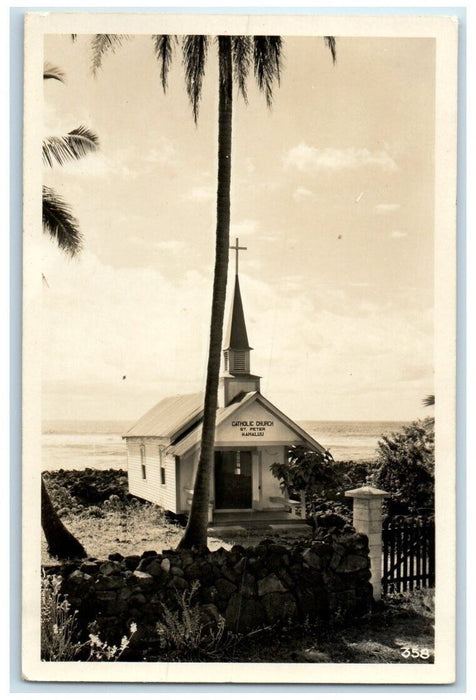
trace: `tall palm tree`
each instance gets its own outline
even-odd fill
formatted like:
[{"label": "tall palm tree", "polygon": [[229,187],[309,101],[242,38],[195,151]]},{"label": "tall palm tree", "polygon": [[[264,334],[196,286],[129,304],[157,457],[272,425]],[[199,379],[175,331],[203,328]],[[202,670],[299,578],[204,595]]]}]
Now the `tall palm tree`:
[{"label": "tall palm tree", "polygon": [[[71,209],[53,189],[43,186],[42,199],[42,212],[43,230],[53,238],[61,249],[71,256],[77,255],[81,247],[81,234],[78,222],[72,214]],[[42,476],[41,481],[41,522],[50,555],[61,559],[70,558],[82,558],[86,556],[86,550],[73,534],[65,527],[57,513]],[[95,133],[80,125],[65,136],[54,136],[46,137],[43,142],[43,160],[50,168],[55,164],[63,165],[67,161],[79,159],[88,153],[98,149],[98,139]],[[46,63],[43,74],[44,80],[53,79],[64,83],[65,75],[59,68]]]},{"label": "tall palm tree", "polygon": [[[194,490],[188,524],[178,548],[205,547],[207,542],[208,508],[211,478],[213,471],[216,412],[228,268],[229,246],[232,126],[233,104],[233,86],[235,82],[246,103],[247,99],[246,82],[252,67],[259,90],[264,93],[268,107],[272,104],[274,86],[280,82],[282,59],[282,39],[278,36],[217,36],[215,40],[218,50],[219,79],[218,84],[219,99],[218,110],[218,155],[215,258],[213,290],[202,433],[199,461],[194,484]],[[162,85],[165,93],[167,86],[167,78],[176,45],[180,43],[185,71],[186,90],[191,104],[195,122],[197,122],[207,55],[212,38],[204,35],[189,35],[179,39],[166,35],[153,35],[155,53],[160,65]],[[96,35],[93,41],[93,71],[98,71],[106,52],[115,50],[125,39],[125,35]],[[333,37],[324,38],[335,61],[335,41]]]}]

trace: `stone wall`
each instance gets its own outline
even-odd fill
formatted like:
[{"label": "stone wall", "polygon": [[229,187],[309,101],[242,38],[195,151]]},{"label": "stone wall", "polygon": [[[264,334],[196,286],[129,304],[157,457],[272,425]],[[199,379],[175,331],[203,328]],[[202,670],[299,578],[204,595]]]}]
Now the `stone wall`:
[{"label": "stone wall", "polygon": [[266,539],[257,546],[245,548],[237,544],[229,551],[222,548],[213,552],[165,551],[160,554],[153,551],[144,552],[141,556],[125,556],[113,553],[106,562],[92,559],[44,568],[47,574],[60,574],[63,580],[62,591],[67,595],[73,609],[77,609],[79,626],[85,632],[89,623],[95,620],[102,636],[110,642],[117,641],[134,621],[138,627],[136,643],[154,643],[156,622],[162,617],[164,605],[172,610],[178,608],[177,595],[190,588],[194,580],[200,583],[196,597],[205,621],[225,617],[227,628],[234,632],[243,632],[289,620],[328,620],[336,614],[352,617],[362,615],[370,609],[372,601],[367,536],[349,533],[328,543],[316,541],[308,545],[298,544],[286,547]]}]

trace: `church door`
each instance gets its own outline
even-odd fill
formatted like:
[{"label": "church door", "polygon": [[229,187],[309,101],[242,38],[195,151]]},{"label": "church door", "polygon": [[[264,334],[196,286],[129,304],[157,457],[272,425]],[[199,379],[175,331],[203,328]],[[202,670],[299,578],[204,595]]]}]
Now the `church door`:
[{"label": "church door", "polygon": [[251,509],[252,505],[252,456],[250,451],[215,451],[215,509],[229,510],[238,509]]}]

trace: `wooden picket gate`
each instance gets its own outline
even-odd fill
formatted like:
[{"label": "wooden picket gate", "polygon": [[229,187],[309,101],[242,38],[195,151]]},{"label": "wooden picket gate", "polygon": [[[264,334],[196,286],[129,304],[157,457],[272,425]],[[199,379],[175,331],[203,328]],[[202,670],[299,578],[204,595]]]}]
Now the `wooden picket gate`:
[{"label": "wooden picket gate", "polygon": [[433,587],[435,582],[435,531],[434,520],[420,517],[395,516],[383,522],[382,535],[383,546],[382,585],[382,594],[395,593],[422,588]]}]

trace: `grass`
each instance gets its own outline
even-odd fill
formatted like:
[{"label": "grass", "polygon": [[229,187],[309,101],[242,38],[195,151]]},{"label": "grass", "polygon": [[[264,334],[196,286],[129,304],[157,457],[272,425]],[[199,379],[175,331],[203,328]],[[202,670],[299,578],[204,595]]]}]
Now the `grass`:
[{"label": "grass", "polygon": [[[434,663],[434,638],[433,617],[411,602],[421,598],[420,591],[415,591],[404,595],[388,597],[377,612],[352,622],[334,622],[328,629],[317,625],[300,625],[296,623],[280,630],[272,630],[246,640],[246,645],[238,645],[229,661],[241,662],[322,663],[354,663],[379,664]],[[433,591],[424,593],[428,599],[433,599]],[[268,654],[272,647],[272,659]]]},{"label": "grass", "polygon": [[[183,534],[185,527],[169,521],[160,506],[135,499],[128,502],[119,500],[110,502],[106,500],[102,505],[79,506],[70,509],[65,507],[61,508],[61,519],[70,532],[77,537],[86,550],[88,556],[106,560],[110,554],[118,552],[124,556],[140,554],[148,550],[160,551],[176,548]],[[293,539],[293,535],[285,535],[273,534],[269,531],[248,530],[221,537],[210,536],[208,540],[208,546],[211,551],[222,547],[229,550],[236,543],[246,546],[256,545],[265,538],[276,537],[280,543],[285,544]],[[43,565],[57,564],[57,560],[48,555],[45,537],[42,532],[42,546],[41,559]]]},{"label": "grass", "polygon": [[[66,514],[62,514],[62,520],[65,525],[79,540],[85,548],[88,555],[100,559],[107,559],[109,554],[119,552],[124,556],[141,553],[147,550],[163,551],[165,549],[172,549],[178,545],[184,530],[182,526],[169,522],[160,506],[138,501],[125,504],[121,502],[85,507]],[[57,560],[49,556],[44,536],[42,535],[42,565],[56,564]],[[216,549],[220,547],[231,548],[233,542],[226,542],[211,537],[208,545],[210,549]]]}]

